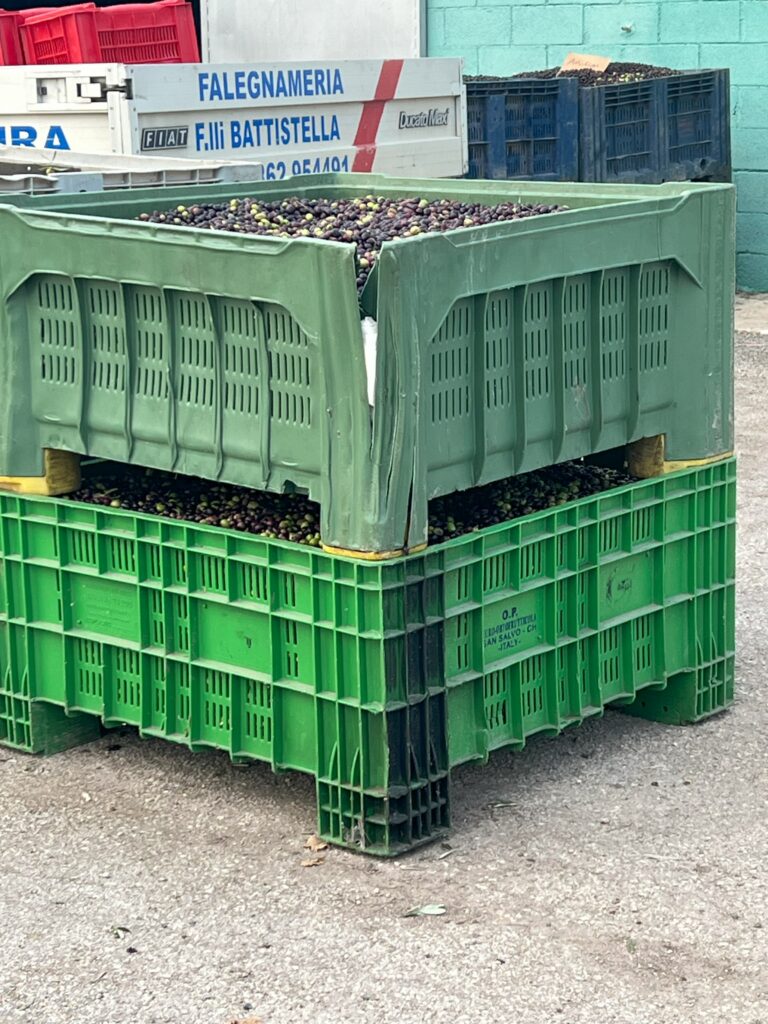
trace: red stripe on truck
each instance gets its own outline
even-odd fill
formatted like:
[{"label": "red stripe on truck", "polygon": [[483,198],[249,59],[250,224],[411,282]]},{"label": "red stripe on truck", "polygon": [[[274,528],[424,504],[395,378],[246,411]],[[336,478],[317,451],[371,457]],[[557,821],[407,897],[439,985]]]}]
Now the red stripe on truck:
[{"label": "red stripe on truck", "polygon": [[376,152],[376,142],[385,104],[394,98],[404,61],[400,60],[387,60],[383,62],[373,101],[364,102],[360,120],[354,142],[357,152],[354,158],[352,168],[353,172],[370,172],[373,168]]}]

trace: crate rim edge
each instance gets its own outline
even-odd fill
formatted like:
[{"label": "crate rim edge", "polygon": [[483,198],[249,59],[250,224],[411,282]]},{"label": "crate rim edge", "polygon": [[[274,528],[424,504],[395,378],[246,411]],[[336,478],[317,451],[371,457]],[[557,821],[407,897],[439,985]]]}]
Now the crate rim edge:
[{"label": "crate rim edge", "polygon": [[[294,175],[278,180],[267,180],[225,182],[188,186],[171,186],[163,194],[171,196],[174,190],[189,192],[190,188],[211,190],[212,200],[220,195],[223,200],[228,193],[239,192],[252,186],[268,193],[282,193],[294,186],[305,189],[327,186],[336,188],[347,187],[358,195],[377,187],[413,196],[415,182],[421,188],[433,191],[476,192],[485,183],[489,192],[503,189],[509,199],[510,190],[519,189],[520,199],[539,193],[575,199],[581,196],[594,200],[619,201],[623,194],[627,203],[658,196],[666,198],[719,190],[735,190],[735,184],[728,182],[696,181],[671,181],[655,184],[611,182],[526,180],[518,179],[417,178],[392,175],[340,172],[321,174]],[[126,197],[131,188],[112,190],[107,197],[100,193],[88,194],[90,200],[98,205]],[[33,206],[46,198],[33,196],[11,204]],[[77,200],[82,194],[68,194],[57,198],[66,204]],[[227,161],[235,165],[240,161]]]},{"label": "crate rim edge", "polygon": [[[655,199],[659,213],[672,212],[693,196],[712,191],[735,191],[735,184],[715,182],[670,182],[655,186],[610,185],[614,195],[594,194],[589,183],[554,183],[556,193],[560,184],[585,186],[572,197],[565,194],[562,199],[577,198],[580,191],[587,197],[606,201],[551,212],[557,216],[555,223],[548,223],[550,213],[439,232],[429,232],[413,237],[399,237],[384,242],[381,251],[407,244],[440,238],[460,246],[471,242],[540,230],[555,230],[565,217],[567,226],[573,215],[590,219],[608,209],[614,211],[610,219],[615,222],[648,208],[648,203]],[[170,230],[177,237],[194,237],[199,245],[203,236],[209,241],[225,239],[228,246],[236,239],[245,247],[265,243],[270,247],[283,247],[292,243],[303,243],[315,246],[355,249],[356,244],[319,238],[256,236],[202,228],[192,225],[144,222],[133,217],[104,214],[97,210],[87,213],[70,212],[69,206],[82,201],[82,194],[57,193],[30,195],[20,194],[0,194],[0,211],[14,214],[29,224],[41,218],[43,227],[50,220],[78,225],[108,224],[111,230],[128,228],[151,229],[154,234]],[[164,187],[162,195],[171,207],[177,197],[176,192],[189,196],[199,190],[217,190],[211,199],[251,198],[244,189],[283,184],[262,181],[234,182]],[[151,193],[153,189],[141,190],[128,188],[86,194],[96,207],[133,199],[132,193]],[[285,180],[292,181],[343,186],[361,175],[307,175]],[[653,193],[619,197],[635,187],[651,188]],[[436,189],[451,179],[419,179],[427,186],[434,185]],[[516,187],[522,184],[538,189],[540,182],[514,182]],[[374,177],[386,189],[386,179],[378,176],[365,176],[367,180]],[[484,179],[465,179],[472,185]],[[675,200],[664,209],[663,200]],[[135,201],[143,204],[143,198],[136,194]],[[519,202],[527,198],[524,191],[519,196]],[[201,201],[193,195],[187,202]]]},{"label": "crate rim edge", "polygon": [[[0,501],[10,499],[28,506],[43,503],[55,508],[66,507],[91,511],[96,515],[130,517],[146,522],[192,530],[229,539],[247,539],[264,543],[294,553],[298,551],[327,558],[339,558],[356,565],[376,568],[407,565],[411,560],[445,552],[469,541],[495,535],[522,521],[535,522],[554,513],[583,507],[606,496],[622,496],[641,485],[655,486],[660,482],[673,481],[700,471],[708,472],[718,467],[735,466],[738,460],[735,452],[703,466],[689,466],[649,478],[641,478],[551,507],[468,532],[452,539],[429,545],[420,551],[367,563],[354,556],[338,553],[331,554],[313,546],[264,536],[259,534],[185,520],[174,520],[155,514],[129,509],[105,507],[87,502],[73,500],[65,495],[55,496],[20,495],[12,491],[0,490]],[[90,528],[99,533],[104,532],[97,524],[77,523],[81,527]],[[47,521],[52,518],[46,516],[41,518]],[[220,547],[207,550],[224,550]]]}]

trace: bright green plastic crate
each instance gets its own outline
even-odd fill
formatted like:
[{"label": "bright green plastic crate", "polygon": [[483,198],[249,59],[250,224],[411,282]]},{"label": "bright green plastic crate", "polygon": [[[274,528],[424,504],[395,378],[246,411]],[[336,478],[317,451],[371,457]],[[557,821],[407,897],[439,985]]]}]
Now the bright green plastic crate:
[{"label": "bright green plastic crate", "polygon": [[[732,451],[732,300],[734,288],[734,190],[726,185],[609,186],[593,184],[448,181],[333,175],[278,182],[71,196],[17,197],[0,212],[0,476],[40,476],[43,448],[61,449],[272,490],[303,488],[321,504],[323,542],[330,547],[369,553],[415,549],[427,540],[427,502],[432,497],[665,433],[669,460],[695,460]],[[568,213],[387,243],[362,299],[379,325],[374,409],[369,407],[352,246],[303,239],[277,240],[127,222],[143,211],[247,193],[257,197],[381,194],[464,197],[489,203],[514,199],[568,205]]]},{"label": "bright green plastic crate", "polygon": [[441,834],[450,823],[450,768],[504,746],[521,748],[533,733],[554,734],[615,702],[644,717],[671,722],[692,722],[727,707],[733,695],[735,463],[728,461],[635,484],[472,534],[399,560],[370,564],[291,544],[60,500],[0,496],[0,743],[43,752],[81,739],[90,722],[133,723],[146,735],[165,737],[195,749],[208,747],[316,775],[319,833],[332,842],[391,855]]}]

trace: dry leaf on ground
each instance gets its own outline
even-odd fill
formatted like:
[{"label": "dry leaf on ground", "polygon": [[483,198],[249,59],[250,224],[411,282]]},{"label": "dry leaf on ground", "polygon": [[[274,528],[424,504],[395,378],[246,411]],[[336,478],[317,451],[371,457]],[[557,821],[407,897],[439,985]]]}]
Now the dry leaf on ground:
[{"label": "dry leaf on ground", "polygon": [[324,857],[316,856],[308,857],[301,861],[301,867],[308,868],[318,866],[324,863]]},{"label": "dry leaf on ground", "polygon": [[307,840],[304,845],[304,848],[310,850],[314,853],[328,849],[328,843],[321,839],[316,835],[312,834]]}]

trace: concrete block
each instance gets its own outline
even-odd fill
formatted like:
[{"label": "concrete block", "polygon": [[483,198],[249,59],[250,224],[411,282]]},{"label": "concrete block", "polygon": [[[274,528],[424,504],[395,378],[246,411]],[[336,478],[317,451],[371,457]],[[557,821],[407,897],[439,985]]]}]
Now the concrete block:
[{"label": "concrete block", "polygon": [[478,52],[478,60],[481,74],[504,76],[516,74],[521,72],[539,70],[548,66],[546,60],[546,48],[542,46],[480,46]]},{"label": "concrete block", "polygon": [[734,176],[734,183],[737,189],[737,208],[740,213],[750,213],[755,212],[768,213],[768,171],[735,171]]},{"label": "concrete block", "polygon": [[741,291],[768,292],[768,256],[738,252],[737,257],[737,286]]},{"label": "concrete block", "polygon": [[693,0],[693,2],[678,2],[678,0],[665,0],[660,5],[660,38],[666,42],[691,42],[696,43],[737,41],[740,37],[740,10],[738,0]]},{"label": "concrete block", "polygon": [[765,45],[758,43],[702,43],[700,49],[700,67],[705,68],[727,67],[731,69],[731,85],[768,85],[768,59]]},{"label": "concrete block", "polygon": [[738,86],[732,90],[732,103],[733,123],[738,128],[765,128],[768,124],[768,84],[761,86]]},{"label": "concrete block", "polygon": [[491,43],[500,44],[510,43],[512,38],[512,17],[509,7],[462,7],[445,9],[445,30],[447,43],[462,47],[475,47]]},{"label": "concrete block", "polygon": [[749,213],[737,214],[737,247],[738,251],[761,255],[768,256],[768,209],[763,213]]},{"label": "concrete block", "polygon": [[742,0],[741,7],[741,39],[748,42],[768,41],[768,3],[764,0]]},{"label": "concrete block", "polygon": [[513,20],[513,37],[516,44],[534,45],[543,43],[550,44],[565,43],[570,50],[577,49],[583,44],[583,4],[562,4],[543,7],[515,5],[512,10]]},{"label": "concrete block", "polygon": [[763,171],[768,170],[768,127],[763,129],[738,129],[732,136],[732,158],[733,166],[738,170],[756,170]]}]

